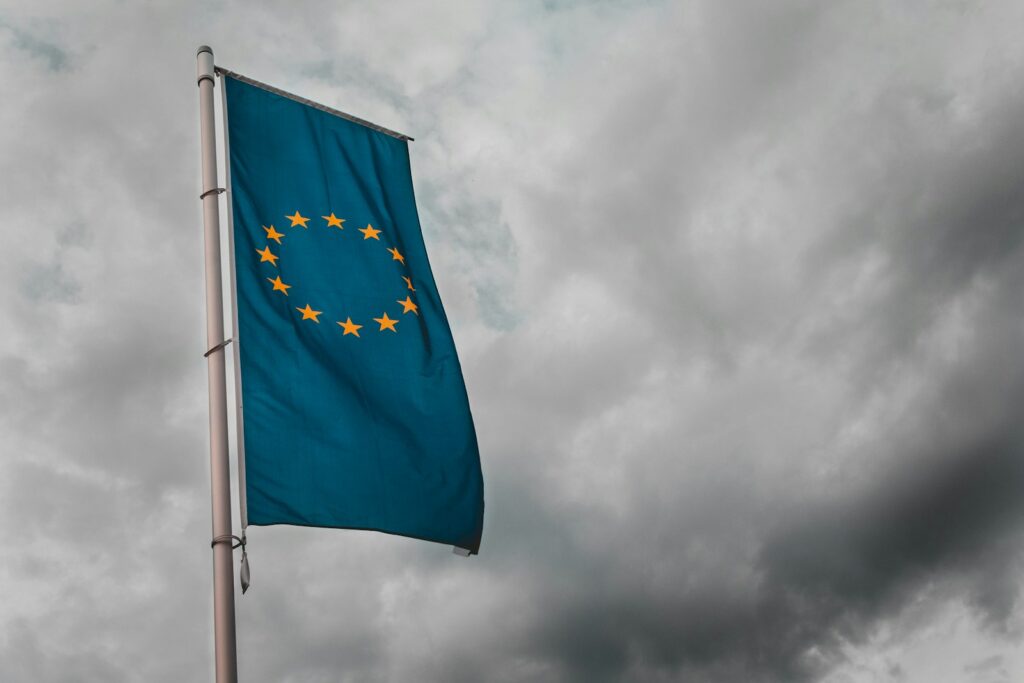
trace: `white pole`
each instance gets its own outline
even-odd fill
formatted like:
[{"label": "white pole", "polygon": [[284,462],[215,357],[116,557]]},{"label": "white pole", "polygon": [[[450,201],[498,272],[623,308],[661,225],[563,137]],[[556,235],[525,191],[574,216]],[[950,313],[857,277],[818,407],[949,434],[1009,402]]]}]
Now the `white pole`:
[{"label": "white pole", "polygon": [[197,79],[200,95],[200,108],[203,190],[201,196],[204,218],[207,327],[207,349],[210,429],[213,559],[214,638],[216,683],[237,683],[235,619],[233,584],[230,485],[228,452],[223,310],[218,195],[213,93],[215,81],[213,53],[211,47],[201,46],[197,53]]}]

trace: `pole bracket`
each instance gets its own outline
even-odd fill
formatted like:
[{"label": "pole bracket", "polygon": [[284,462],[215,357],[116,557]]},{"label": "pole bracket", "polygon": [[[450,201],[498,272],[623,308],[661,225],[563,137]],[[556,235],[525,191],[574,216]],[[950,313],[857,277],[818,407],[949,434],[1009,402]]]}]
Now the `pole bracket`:
[{"label": "pole bracket", "polygon": [[211,542],[211,548],[215,547],[218,543],[224,543],[229,544],[232,550],[236,549],[240,547],[242,552],[239,576],[243,596],[251,585],[251,574],[246,549],[246,538],[243,530],[243,535],[240,537],[230,534],[226,534],[215,537]]},{"label": "pole bracket", "polygon": [[225,188],[215,188],[208,190],[199,195],[200,200],[202,200],[209,195],[214,194],[221,194],[227,191]]},{"label": "pole bracket", "polygon": [[211,549],[220,543],[230,543],[232,549],[236,549],[241,546],[244,549],[246,543],[245,539],[231,534],[225,534],[213,538],[211,542]]},{"label": "pole bracket", "polygon": [[208,358],[209,356],[217,351],[222,349],[232,342],[232,338],[229,338],[211,348],[204,354],[204,358]]}]

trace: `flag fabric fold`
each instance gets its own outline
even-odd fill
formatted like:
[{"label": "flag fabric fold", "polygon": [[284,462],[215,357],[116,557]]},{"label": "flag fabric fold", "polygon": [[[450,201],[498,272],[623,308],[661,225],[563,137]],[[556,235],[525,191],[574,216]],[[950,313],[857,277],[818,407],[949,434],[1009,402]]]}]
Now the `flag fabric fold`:
[{"label": "flag fabric fold", "polygon": [[242,398],[246,515],[251,525],[285,524],[374,530],[454,545],[477,553],[483,522],[483,486],[477,442],[461,370],[449,325],[431,272],[416,211],[407,141],[225,75],[235,275]]}]

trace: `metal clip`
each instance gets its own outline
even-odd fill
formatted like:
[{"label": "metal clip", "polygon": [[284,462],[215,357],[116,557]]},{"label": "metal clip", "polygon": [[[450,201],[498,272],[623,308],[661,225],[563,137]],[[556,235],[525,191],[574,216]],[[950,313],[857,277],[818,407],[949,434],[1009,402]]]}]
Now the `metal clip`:
[{"label": "metal clip", "polygon": [[199,195],[200,200],[204,199],[207,196],[211,194],[220,194],[226,192],[226,188],[215,188],[206,191]]},{"label": "metal clip", "polygon": [[225,534],[214,538],[211,542],[211,548],[220,543],[227,543],[231,544],[231,548],[235,549],[239,547],[244,547],[245,543],[244,539],[230,534]]},{"label": "metal clip", "polygon": [[208,357],[215,352],[222,349],[232,342],[232,338],[228,338],[210,349],[204,354],[204,358]]}]

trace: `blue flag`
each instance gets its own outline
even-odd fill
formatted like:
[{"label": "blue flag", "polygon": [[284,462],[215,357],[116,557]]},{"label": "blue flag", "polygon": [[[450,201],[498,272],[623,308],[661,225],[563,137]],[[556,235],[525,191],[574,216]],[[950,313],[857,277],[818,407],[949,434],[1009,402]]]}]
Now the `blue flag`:
[{"label": "blue flag", "polygon": [[284,524],[373,530],[451,544],[474,553],[478,551],[483,521],[483,486],[476,438],[456,349],[427,258],[414,199],[407,141],[319,108],[225,75],[244,440],[244,486],[248,524]]}]

